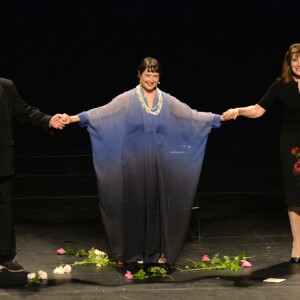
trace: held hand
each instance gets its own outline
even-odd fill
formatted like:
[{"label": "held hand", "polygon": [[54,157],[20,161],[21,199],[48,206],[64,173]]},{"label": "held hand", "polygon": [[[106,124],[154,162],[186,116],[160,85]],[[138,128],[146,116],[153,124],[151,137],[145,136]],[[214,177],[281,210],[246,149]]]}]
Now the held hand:
[{"label": "held hand", "polygon": [[50,121],[49,126],[53,128],[62,130],[65,126],[65,125],[62,121],[62,119],[63,115],[61,114],[57,114],[53,116],[52,117]]},{"label": "held hand", "polygon": [[71,116],[67,115],[69,114],[64,113],[62,116],[61,121],[64,125],[72,123]]},{"label": "held hand", "polygon": [[222,115],[222,121],[225,121],[233,119],[235,120],[239,115],[238,109],[234,108],[236,109],[229,109],[225,112]]}]

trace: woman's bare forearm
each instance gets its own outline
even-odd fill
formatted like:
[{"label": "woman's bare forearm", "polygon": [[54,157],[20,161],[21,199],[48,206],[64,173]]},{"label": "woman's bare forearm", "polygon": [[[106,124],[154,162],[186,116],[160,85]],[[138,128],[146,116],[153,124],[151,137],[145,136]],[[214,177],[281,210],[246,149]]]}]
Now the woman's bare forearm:
[{"label": "woman's bare forearm", "polygon": [[244,107],[233,108],[229,109],[225,112],[224,112],[222,116],[224,121],[225,120],[235,119],[239,116],[241,116],[249,118],[256,118],[260,117],[265,113],[265,109],[260,106],[259,104],[254,104],[256,105],[252,105]]},{"label": "woman's bare forearm", "polygon": [[265,109],[263,109],[260,105],[256,104],[254,105],[247,106],[245,107],[239,107],[234,109],[237,110],[238,116],[243,116],[249,118],[256,118],[260,117],[265,113]]}]

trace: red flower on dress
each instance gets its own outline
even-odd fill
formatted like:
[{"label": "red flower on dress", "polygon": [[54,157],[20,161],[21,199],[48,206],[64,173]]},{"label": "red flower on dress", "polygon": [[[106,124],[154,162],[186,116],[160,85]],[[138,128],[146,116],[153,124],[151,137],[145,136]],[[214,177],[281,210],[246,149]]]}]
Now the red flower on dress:
[{"label": "red flower on dress", "polygon": [[294,175],[300,175],[300,149],[299,147],[295,147],[291,149],[291,154],[295,156],[298,160],[298,161],[294,163],[293,167],[293,171]]},{"label": "red flower on dress", "polygon": [[299,160],[294,164],[293,169],[293,173],[296,175],[300,175],[300,160]]},{"label": "red flower on dress", "polygon": [[293,149],[292,147],[291,153],[296,156],[297,156],[298,153],[299,155],[299,147],[294,147]]}]

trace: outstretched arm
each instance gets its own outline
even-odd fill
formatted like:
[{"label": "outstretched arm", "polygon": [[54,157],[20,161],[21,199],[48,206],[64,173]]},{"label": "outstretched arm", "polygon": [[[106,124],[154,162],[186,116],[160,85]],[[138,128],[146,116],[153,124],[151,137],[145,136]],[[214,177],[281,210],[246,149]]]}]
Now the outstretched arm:
[{"label": "outstretched arm", "polygon": [[245,107],[241,107],[230,109],[229,109],[225,112],[224,112],[222,116],[223,116],[224,120],[236,119],[239,116],[243,116],[249,118],[256,118],[260,117],[265,113],[265,109],[260,106],[259,104],[254,104],[256,105],[252,105]]}]

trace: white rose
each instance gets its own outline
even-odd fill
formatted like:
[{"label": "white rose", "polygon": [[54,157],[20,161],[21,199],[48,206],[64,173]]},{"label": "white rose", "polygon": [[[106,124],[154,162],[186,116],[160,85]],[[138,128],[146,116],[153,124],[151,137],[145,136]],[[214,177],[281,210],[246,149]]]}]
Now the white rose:
[{"label": "white rose", "polygon": [[27,274],[28,281],[29,280],[31,280],[35,278],[36,276],[36,274],[34,273],[31,273]]},{"label": "white rose", "polygon": [[37,272],[39,273],[37,273],[42,280],[47,280],[48,276],[47,273],[41,270],[39,271]]},{"label": "white rose", "polygon": [[72,267],[69,265],[65,265],[63,268],[64,273],[70,273],[72,271]]},{"label": "white rose", "polygon": [[53,272],[55,274],[64,274],[64,271],[62,267],[56,267]]},{"label": "white rose", "polygon": [[97,249],[95,249],[94,252],[95,255],[101,256],[105,256],[106,254],[106,253]]}]

